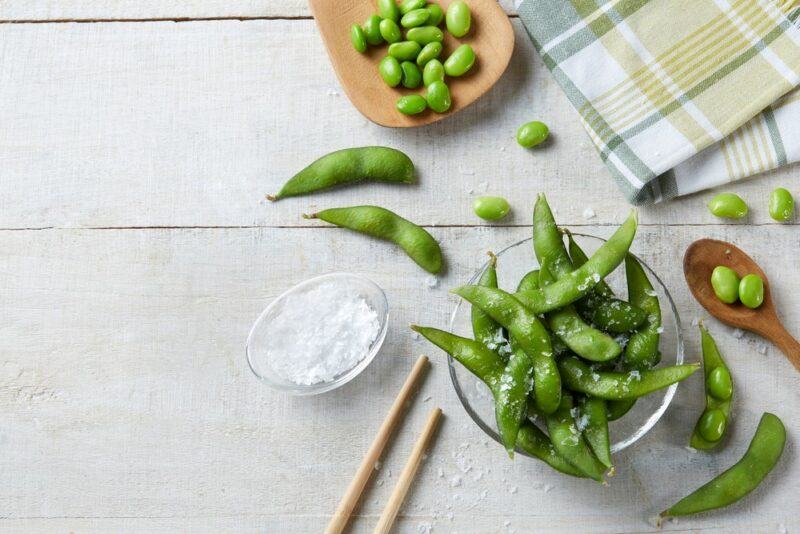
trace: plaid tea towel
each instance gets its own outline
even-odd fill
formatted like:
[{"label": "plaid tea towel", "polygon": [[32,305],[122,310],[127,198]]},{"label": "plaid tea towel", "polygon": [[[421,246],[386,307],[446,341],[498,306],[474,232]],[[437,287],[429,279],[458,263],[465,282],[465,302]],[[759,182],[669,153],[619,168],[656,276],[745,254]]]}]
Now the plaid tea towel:
[{"label": "plaid tea towel", "polygon": [[800,81],[800,31],[794,22],[800,13],[800,0],[521,0],[518,13],[540,55],[572,103],[601,156],[630,203],[648,204],[738,180],[800,159],[800,90],[794,91]]}]

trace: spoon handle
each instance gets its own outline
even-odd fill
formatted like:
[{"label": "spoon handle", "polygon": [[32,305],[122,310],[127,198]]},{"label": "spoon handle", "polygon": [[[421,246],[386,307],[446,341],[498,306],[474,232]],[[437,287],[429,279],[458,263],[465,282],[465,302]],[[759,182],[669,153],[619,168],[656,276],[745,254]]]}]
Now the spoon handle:
[{"label": "spoon handle", "polygon": [[779,322],[770,333],[770,338],[779,348],[795,367],[800,371],[800,344]]}]

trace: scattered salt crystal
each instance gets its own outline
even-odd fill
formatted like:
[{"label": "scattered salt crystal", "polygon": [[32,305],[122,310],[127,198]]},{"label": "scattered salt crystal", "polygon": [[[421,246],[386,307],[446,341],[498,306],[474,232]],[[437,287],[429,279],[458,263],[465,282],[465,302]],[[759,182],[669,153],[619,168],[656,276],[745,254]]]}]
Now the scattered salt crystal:
[{"label": "scattered salt crystal", "polygon": [[766,344],[760,344],[757,346],[757,350],[759,354],[765,355],[767,352],[768,348]]},{"label": "scattered salt crystal", "polygon": [[437,474],[439,478],[443,478],[444,476],[444,472],[442,468],[440,467],[438,470]]},{"label": "scattered salt crystal", "polygon": [[725,254],[728,255],[732,254],[731,253],[731,248],[730,250],[729,248],[725,250]]},{"label": "scattered salt crystal", "polygon": [[383,479],[379,479],[376,483],[376,485],[380,487],[381,486],[384,484],[384,480]]},{"label": "scattered salt crystal", "polygon": [[700,323],[699,319],[697,317],[693,317],[692,322],[691,320],[691,325],[695,327],[699,325]]},{"label": "scattered salt crystal", "polygon": [[545,484],[543,490],[544,488],[544,492],[546,493],[550,492],[553,488],[553,486],[549,484]]},{"label": "scattered salt crystal", "polygon": [[736,339],[741,339],[744,335],[744,331],[740,329],[737,328],[733,330],[732,336]]},{"label": "scattered salt crystal", "polygon": [[431,400],[432,397],[429,395],[430,396],[426,396],[423,400],[423,402],[427,402]]},{"label": "scattered salt crystal", "polygon": [[509,527],[511,523],[509,520],[505,520],[507,521],[504,521],[503,526],[507,528],[508,527]]},{"label": "scattered salt crystal", "polygon": [[505,150],[505,146],[502,146],[498,149],[502,152],[506,151]]},{"label": "scattered salt crystal", "polygon": [[787,528],[782,522],[780,525],[779,523],[778,530],[779,534],[787,534],[788,532]]},{"label": "scattered salt crystal", "polygon": [[378,461],[376,461],[374,465],[374,469],[376,470],[380,470],[382,466],[382,462]]},{"label": "scattered salt crystal", "polygon": [[461,486],[462,482],[462,480],[460,476],[454,476],[451,480],[451,487],[457,487]]},{"label": "scattered salt crystal", "polygon": [[515,486],[514,486],[510,488],[509,492],[512,494],[516,494],[518,490],[519,489]]},{"label": "scattered salt crystal", "polygon": [[454,513],[452,512],[448,512],[446,515],[446,516],[449,521],[453,521],[454,517]]},{"label": "scattered salt crystal", "polygon": [[412,334],[412,338],[415,340],[419,340],[421,337],[419,333],[417,332],[413,332]]},{"label": "scattered salt crystal", "polygon": [[583,212],[583,218],[588,220],[596,217],[596,214],[594,210],[590,207],[586,207]]},{"label": "scattered salt crystal", "polygon": [[475,171],[472,169],[462,169],[464,168],[460,169],[461,174],[468,175],[475,175]]},{"label": "scattered salt crystal", "polygon": [[474,188],[471,187],[467,189],[467,194],[472,195],[474,194]]},{"label": "scattered salt crystal", "polygon": [[417,534],[430,534],[432,526],[431,523],[419,523],[417,526]]},{"label": "scattered salt crystal", "polygon": [[256,354],[256,358],[282,378],[295,384],[308,385],[331,381],[356,366],[367,354],[381,327],[376,312],[358,292],[331,282],[326,282],[307,290],[291,294],[276,303],[260,336],[269,341],[262,355]]},{"label": "scattered salt crystal", "polygon": [[339,96],[339,92],[332,88],[329,88],[327,91],[327,95],[330,96]]},{"label": "scattered salt crystal", "polygon": [[483,181],[478,184],[478,190],[482,192],[486,192],[488,189],[488,183],[487,181]]},{"label": "scattered salt crystal", "polygon": [[435,276],[431,276],[427,277],[425,282],[427,287],[430,288],[434,288],[438,285],[439,281],[439,279]]},{"label": "scattered salt crystal", "polygon": [[693,453],[697,453],[697,449],[694,448],[690,446],[686,446],[683,448],[689,452]]},{"label": "scattered salt crystal", "polygon": [[482,479],[483,477],[483,471],[477,470],[473,477],[474,482],[475,481],[478,481]]}]

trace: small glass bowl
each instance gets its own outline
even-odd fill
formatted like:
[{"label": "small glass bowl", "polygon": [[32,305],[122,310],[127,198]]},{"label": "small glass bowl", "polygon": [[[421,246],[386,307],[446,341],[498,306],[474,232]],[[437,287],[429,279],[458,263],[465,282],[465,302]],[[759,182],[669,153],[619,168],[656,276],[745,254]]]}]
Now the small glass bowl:
[{"label": "small glass bowl", "polygon": [[[319,276],[300,283],[283,293],[270,303],[254,323],[247,338],[245,349],[249,368],[262,382],[275,389],[299,396],[314,395],[331,391],[347,383],[363,371],[371,362],[379,351],[385,339],[388,326],[389,310],[385,293],[377,284],[362,276],[346,273],[332,273]],[[309,385],[301,385],[287,380],[279,375],[270,367],[264,352],[270,341],[265,327],[272,318],[274,313],[288,296],[298,293],[308,291],[320,285],[332,281],[341,287],[347,287],[358,293],[377,314],[380,326],[380,330],[365,356],[357,365],[330,381]]]},{"label": "small glass bowl", "polygon": [[[678,383],[639,399],[631,410],[622,418],[609,424],[612,453],[622,451],[645,435],[658,421],[667,409],[676,392]],[[450,356],[449,360],[449,371],[454,388],[464,408],[478,426],[495,441],[502,444],[496,428],[493,398],[487,386]],[[681,325],[674,301],[662,281],[648,265],[637,257],[647,272],[661,303],[663,333],[660,342],[662,357],[661,366],[682,364],[684,360],[684,349]],[[498,263],[498,279],[500,288],[514,289],[519,280],[528,272],[537,267],[532,245],[532,239],[528,238],[509,246],[497,253]],[[470,305],[462,306],[462,299],[456,305],[450,320],[450,331],[471,338]],[[606,240],[595,236],[573,233],[574,238],[589,257]],[[625,291],[618,290],[626,288],[624,268],[617,268],[606,280],[618,295],[625,295]],[[476,283],[488,265],[488,261],[467,283],[472,284]],[[518,449],[518,454],[531,456]]]}]

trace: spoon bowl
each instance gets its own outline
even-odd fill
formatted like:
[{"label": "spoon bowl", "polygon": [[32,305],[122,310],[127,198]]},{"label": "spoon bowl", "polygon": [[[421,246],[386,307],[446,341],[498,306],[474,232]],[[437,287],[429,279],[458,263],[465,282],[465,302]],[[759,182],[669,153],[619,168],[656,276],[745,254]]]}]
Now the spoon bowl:
[{"label": "spoon bowl", "polygon": [[[492,87],[507,68],[514,46],[514,32],[508,17],[496,0],[467,0],[472,16],[472,27],[467,35],[457,39],[444,30],[444,48],[440,58],[441,62],[461,44],[468,44],[474,49],[477,59],[471,70],[463,76],[445,78],[452,95],[452,107],[445,113],[436,113],[429,109],[417,115],[408,116],[401,113],[394,107],[398,98],[411,94],[424,94],[424,88],[408,89],[401,87],[391,88],[384,83],[378,72],[378,63],[387,53],[387,44],[369,47],[366,53],[358,53],[350,43],[349,30],[352,24],[361,24],[371,15],[377,12],[374,1],[362,0],[309,0],[310,7],[339,81],[353,105],[368,119],[380,125],[390,127],[410,127],[428,124],[444,119],[471,104]],[[439,5],[445,10],[452,0],[438,0]]]},{"label": "spoon bowl", "polygon": [[[712,315],[724,323],[734,327],[751,331],[760,335],[775,343],[797,369],[800,370],[800,343],[788,333],[780,321],[771,296],[769,282],[764,272],[753,259],[733,244],[713,239],[701,239],[691,244],[684,255],[684,274],[688,285],[696,300]],[[735,271],[741,277],[747,274],[756,274],[761,277],[764,283],[764,299],[762,305],[755,309],[748,308],[739,302],[732,304],[723,303],[716,296],[710,282],[713,269],[720,265],[727,266]]]}]

